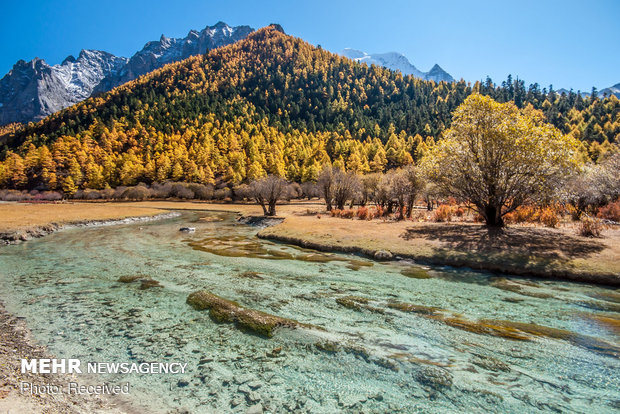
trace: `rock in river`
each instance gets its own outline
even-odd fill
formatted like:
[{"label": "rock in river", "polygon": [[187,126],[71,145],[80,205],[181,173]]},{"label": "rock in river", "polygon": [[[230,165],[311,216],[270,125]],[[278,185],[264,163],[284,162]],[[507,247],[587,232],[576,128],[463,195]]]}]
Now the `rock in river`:
[{"label": "rock in river", "polygon": [[377,260],[389,260],[393,258],[393,256],[391,252],[384,250],[379,250],[374,253],[374,258]]}]

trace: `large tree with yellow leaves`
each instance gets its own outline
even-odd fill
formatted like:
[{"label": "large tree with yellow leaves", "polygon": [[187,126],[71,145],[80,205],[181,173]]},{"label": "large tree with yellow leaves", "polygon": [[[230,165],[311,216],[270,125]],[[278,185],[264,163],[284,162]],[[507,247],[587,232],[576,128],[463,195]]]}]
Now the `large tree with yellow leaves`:
[{"label": "large tree with yellow leaves", "polygon": [[455,111],[452,124],[438,144],[431,148],[421,161],[422,166],[429,178],[447,193],[471,203],[484,218],[489,227],[503,227],[503,216],[526,202],[535,201],[550,195],[564,176],[580,166],[577,155],[578,141],[546,123],[541,113],[529,107],[520,110],[511,102],[502,104],[480,94],[472,94]]}]

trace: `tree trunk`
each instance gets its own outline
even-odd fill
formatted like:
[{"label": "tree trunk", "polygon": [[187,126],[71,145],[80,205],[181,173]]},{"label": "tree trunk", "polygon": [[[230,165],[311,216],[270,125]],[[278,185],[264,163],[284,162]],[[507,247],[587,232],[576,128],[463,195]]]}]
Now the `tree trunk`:
[{"label": "tree trunk", "polygon": [[407,203],[407,214],[406,216],[409,220],[412,216],[413,206],[414,202],[413,200],[409,199]]},{"label": "tree trunk", "polygon": [[269,203],[269,209],[268,214],[264,214],[270,216],[275,216],[276,214],[276,203],[275,201]]},{"label": "tree trunk", "polygon": [[483,213],[486,223],[487,227],[503,227],[504,225],[503,219],[501,213],[501,206],[487,205],[484,209],[484,213]]}]

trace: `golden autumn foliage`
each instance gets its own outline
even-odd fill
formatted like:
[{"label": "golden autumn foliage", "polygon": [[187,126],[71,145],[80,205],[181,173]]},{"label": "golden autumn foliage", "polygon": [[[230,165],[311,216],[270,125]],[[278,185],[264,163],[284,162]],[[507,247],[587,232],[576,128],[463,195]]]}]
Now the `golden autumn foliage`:
[{"label": "golden autumn foliage", "polygon": [[[12,126],[0,133],[0,187],[68,190],[90,188],[96,189],[169,180],[202,183],[224,182],[238,184],[274,174],[296,182],[315,181],[324,163],[329,163],[341,169],[362,174],[380,172],[408,165],[431,151],[445,129],[450,126],[453,112],[473,90],[465,81],[449,83],[425,81],[380,67],[363,65],[313,46],[271,26],[259,30],[237,43],[163,67],[100,96],[94,97],[50,116],[35,124]],[[584,100],[534,93],[522,99],[539,109],[545,106],[545,117],[571,136],[584,140],[579,153],[584,157],[595,159],[615,149],[613,142],[620,134],[619,103],[613,98]],[[519,101],[520,97],[504,95],[504,89],[477,84],[473,87],[495,98]]]}]

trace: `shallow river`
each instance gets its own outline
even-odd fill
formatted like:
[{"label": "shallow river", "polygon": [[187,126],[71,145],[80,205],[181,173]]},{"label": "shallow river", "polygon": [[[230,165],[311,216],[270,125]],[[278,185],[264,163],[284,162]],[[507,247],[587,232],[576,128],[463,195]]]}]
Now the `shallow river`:
[{"label": "shallow river", "polygon": [[[498,276],[460,269],[417,266],[406,262],[375,263],[353,256],[320,253],[256,239],[257,228],[236,223],[234,215],[223,213],[184,213],[181,217],[154,222],[91,228],[68,229],[34,241],[0,248],[0,297],[9,311],[25,318],[35,337],[58,357],[107,362],[184,362],[189,372],[184,375],[106,375],[99,379],[116,383],[131,382],[131,399],[154,412],[166,412],[179,408],[194,412],[243,412],[259,402],[269,412],[531,412],[566,412],[599,413],[620,411],[620,291],[590,285]],[[233,324],[213,323],[207,311],[197,311],[185,303],[188,294],[202,289],[250,308],[317,326],[312,329],[279,329],[272,338],[264,338],[239,329]],[[163,286],[140,290],[141,282],[119,283],[118,277],[139,274],[159,281]],[[195,234],[180,233],[179,226],[196,226]]]}]

